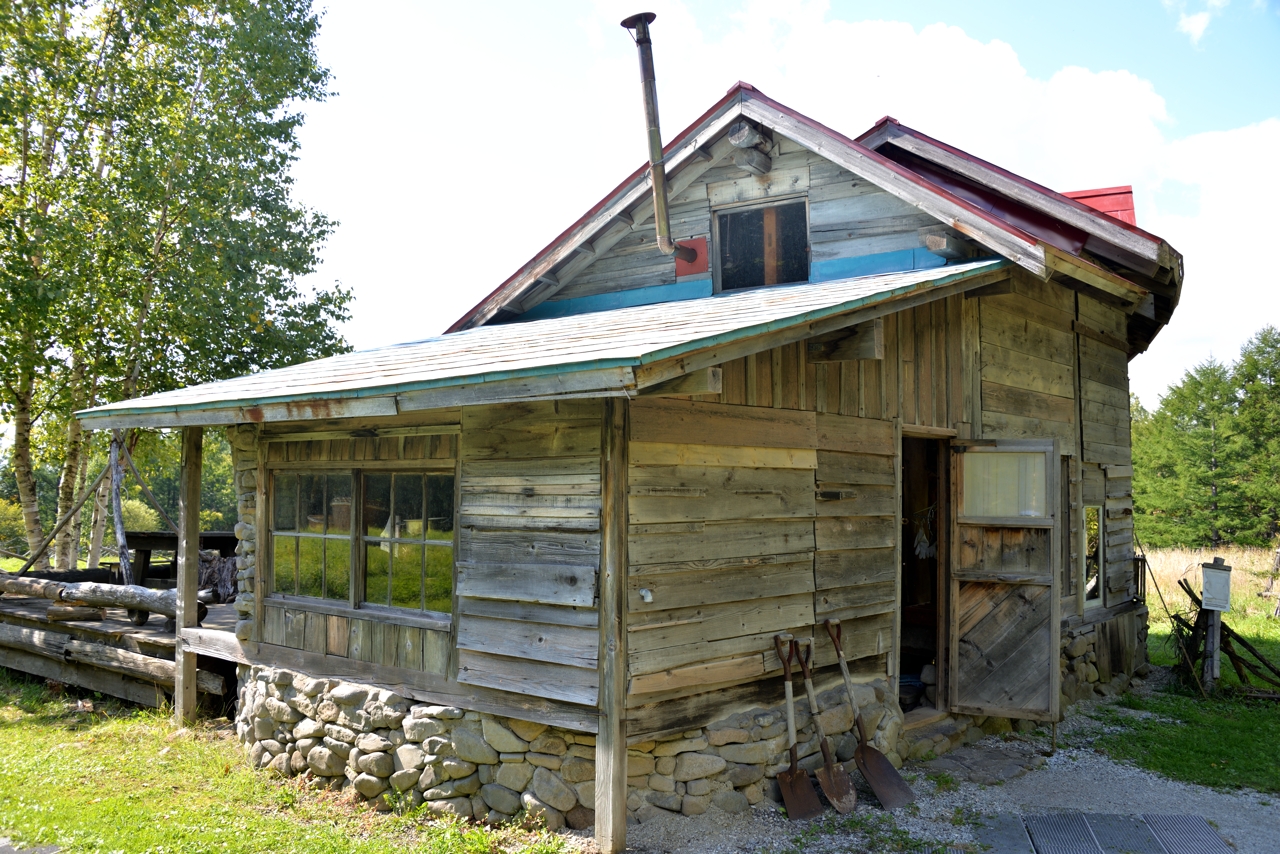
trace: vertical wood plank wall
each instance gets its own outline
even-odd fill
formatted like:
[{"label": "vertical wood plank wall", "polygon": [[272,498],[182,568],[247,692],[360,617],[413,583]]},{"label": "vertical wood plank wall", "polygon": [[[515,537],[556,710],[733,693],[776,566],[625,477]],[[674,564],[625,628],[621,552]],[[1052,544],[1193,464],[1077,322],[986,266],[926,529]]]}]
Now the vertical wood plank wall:
[{"label": "vertical wood plank wall", "polygon": [[601,546],[601,438],[602,400],[586,400],[471,407],[463,409],[456,616],[459,682],[588,705],[597,703],[598,619],[596,595]]}]

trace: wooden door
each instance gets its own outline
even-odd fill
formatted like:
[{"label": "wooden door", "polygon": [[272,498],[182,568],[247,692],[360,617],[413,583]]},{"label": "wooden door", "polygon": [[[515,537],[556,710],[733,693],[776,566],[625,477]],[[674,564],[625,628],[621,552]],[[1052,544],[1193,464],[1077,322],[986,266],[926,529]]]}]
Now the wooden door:
[{"label": "wooden door", "polygon": [[950,704],[953,712],[1041,720],[1057,720],[1059,701],[1060,572],[1059,535],[1060,500],[1056,483],[1059,467],[1056,441],[1050,440],[955,441],[952,447],[952,524],[950,620]]}]

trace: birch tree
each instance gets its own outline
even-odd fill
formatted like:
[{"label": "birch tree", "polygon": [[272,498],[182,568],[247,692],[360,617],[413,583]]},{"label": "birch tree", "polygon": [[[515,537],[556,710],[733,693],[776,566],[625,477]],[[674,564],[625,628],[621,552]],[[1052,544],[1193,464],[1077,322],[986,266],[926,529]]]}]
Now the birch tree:
[{"label": "birch tree", "polygon": [[[167,0],[14,0],[0,5],[0,413],[14,425],[12,460],[30,548],[42,541],[32,457],[43,448],[60,466],[59,516],[87,478],[86,437],[71,414],[76,408],[302,361],[346,348],[334,325],[345,318],[351,293],[339,286],[304,290],[297,278],[312,270],[333,222],[291,198],[291,170],[305,104],[326,98],[330,78],[314,52],[319,21],[306,0],[222,0],[181,4]],[[60,564],[70,562],[75,546],[70,531],[54,549]]]}]

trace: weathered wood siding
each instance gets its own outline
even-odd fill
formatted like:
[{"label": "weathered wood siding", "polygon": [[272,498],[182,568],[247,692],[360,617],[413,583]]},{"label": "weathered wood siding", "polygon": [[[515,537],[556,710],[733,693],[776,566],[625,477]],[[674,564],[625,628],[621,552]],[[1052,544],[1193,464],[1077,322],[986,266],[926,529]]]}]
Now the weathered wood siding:
[{"label": "weathered wood siding", "polygon": [[602,402],[589,400],[468,407],[463,411],[459,499],[459,544],[456,574],[458,682],[594,706],[597,696],[598,627],[596,588],[600,560],[601,456]]},{"label": "weathered wood siding", "polygon": [[884,359],[817,363],[808,361],[808,341],[787,345],[721,364],[723,380],[722,393],[697,397],[704,401],[766,408],[800,410],[888,421],[901,417],[904,428],[919,427],[964,430],[969,403],[963,352],[965,298],[958,295],[884,317]]},{"label": "weathered wood siding", "polygon": [[[671,231],[677,241],[711,236],[713,210],[727,205],[792,197],[808,199],[810,229],[811,263],[920,248],[917,229],[938,223],[929,215],[819,156],[779,137],[771,152],[773,168],[767,176],[757,177],[724,160],[706,171],[670,201]],[[644,222],[630,232],[549,298],[556,301],[677,282],[674,256],[663,255],[657,248],[652,222]]]},{"label": "weathered wood siding", "polygon": [[[630,734],[662,731],[716,715],[726,704],[777,693],[776,679],[764,677],[780,670],[772,638],[784,630],[806,638],[826,616],[845,621],[844,646],[856,672],[884,674],[891,642],[895,595],[894,429],[889,422],[802,411],[664,398],[633,402],[629,451],[628,710]],[[836,656],[823,636],[816,647],[819,667],[834,663]],[[820,481],[841,495],[818,502]]]}]

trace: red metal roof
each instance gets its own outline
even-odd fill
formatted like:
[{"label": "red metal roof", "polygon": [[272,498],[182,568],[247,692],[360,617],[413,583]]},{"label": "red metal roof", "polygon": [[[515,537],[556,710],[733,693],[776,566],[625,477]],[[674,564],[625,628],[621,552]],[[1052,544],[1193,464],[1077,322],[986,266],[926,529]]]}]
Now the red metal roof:
[{"label": "red metal roof", "polygon": [[1136,226],[1136,218],[1131,185],[1089,190],[1063,192],[1064,196],[1078,201],[1125,223]]}]

